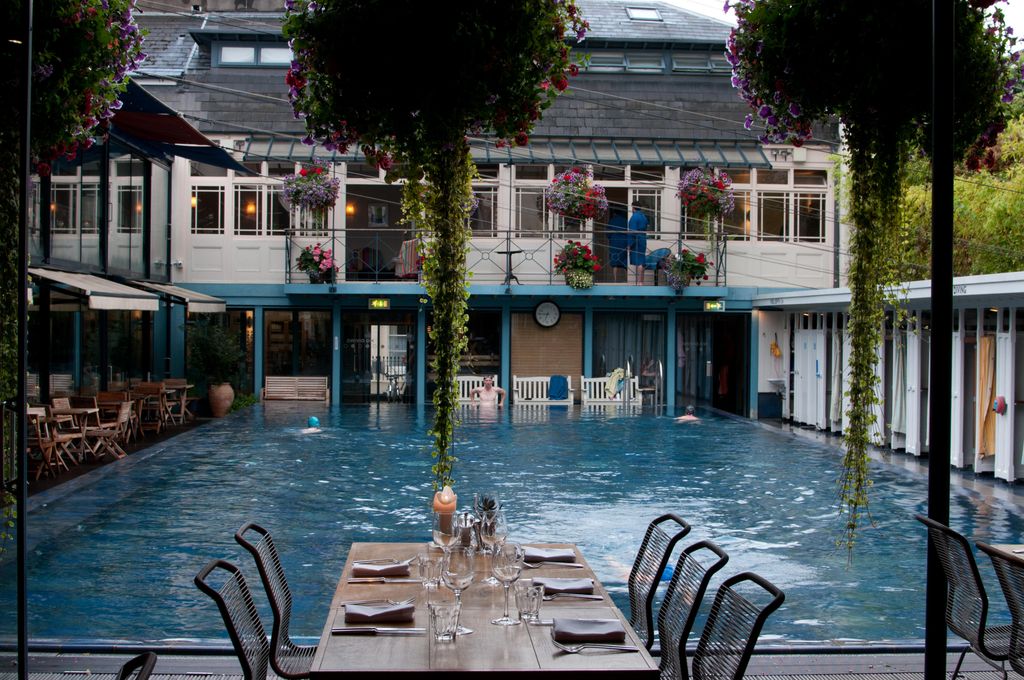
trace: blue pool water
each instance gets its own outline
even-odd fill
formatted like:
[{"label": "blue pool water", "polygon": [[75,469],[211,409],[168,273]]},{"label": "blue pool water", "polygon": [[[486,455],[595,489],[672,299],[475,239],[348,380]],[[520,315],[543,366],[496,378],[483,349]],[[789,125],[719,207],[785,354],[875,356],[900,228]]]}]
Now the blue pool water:
[{"label": "blue pool water", "polygon": [[[256,521],[274,532],[295,597],[292,631],[299,636],[318,636],[347,550],[352,541],[426,541],[430,532],[426,507],[430,496],[429,413],[409,406],[383,405],[326,408],[295,405],[258,406],[191,431],[36,499],[46,503],[29,513],[29,590],[30,636],[43,638],[151,641],[173,639],[227,640],[213,603],[193,586],[193,575],[211,557],[225,557],[241,565],[263,599],[250,556],[233,542],[233,533],[244,521]],[[699,423],[677,424],[666,416],[556,409],[512,410],[489,417],[468,413],[458,431],[456,475],[461,504],[470,502],[473,490],[496,490],[503,498],[516,541],[575,541],[625,611],[625,576],[648,521],[665,512],[676,512],[695,526],[687,541],[708,538],[719,543],[732,557],[721,577],[743,570],[755,570],[786,591],[786,604],[771,617],[761,639],[767,642],[915,641],[923,638],[926,533],[912,515],[925,510],[926,479],[898,465],[874,463],[871,509],[876,526],[862,530],[852,566],[834,543],[840,527],[834,505],[839,455],[836,448],[740,420],[707,415]],[[956,486],[951,499],[951,523],[974,540],[1020,542],[1024,524],[1017,506]],[[0,565],[0,606],[13,613],[14,564]],[[323,433],[302,435],[309,414],[320,417]],[[15,617],[0,617],[0,638],[14,637]],[[979,560],[991,585],[996,582],[986,561]]]}]

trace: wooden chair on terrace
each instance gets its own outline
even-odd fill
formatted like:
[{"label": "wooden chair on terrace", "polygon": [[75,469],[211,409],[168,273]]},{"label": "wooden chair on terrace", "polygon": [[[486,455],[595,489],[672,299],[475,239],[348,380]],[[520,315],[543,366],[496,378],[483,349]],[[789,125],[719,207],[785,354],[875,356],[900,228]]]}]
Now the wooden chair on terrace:
[{"label": "wooden chair on terrace", "polygon": [[1006,678],[1005,662],[1008,658],[1012,625],[988,626],[989,599],[970,545],[965,537],[949,527],[918,513],[915,518],[926,526],[929,538],[945,574],[947,582],[946,622],[950,631],[967,641],[969,645],[961,654],[952,678],[956,678],[966,654],[970,650],[990,665],[1001,670]]},{"label": "wooden chair on terrace", "polygon": [[38,480],[43,475],[56,477],[62,470],[67,471],[68,467],[62,456],[56,441],[51,434],[50,426],[44,407],[27,407],[26,412],[29,428],[28,445],[30,457],[36,459],[36,471],[34,479]]},{"label": "wooden chair on terrace", "polygon": [[200,570],[194,579],[196,586],[214,600],[220,612],[243,672],[244,680],[266,680],[268,673],[270,647],[263,624],[244,576],[236,566],[224,560],[212,560]]},{"label": "wooden chair on terrace", "polygon": [[171,398],[166,398],[167,412],[172,422],[176,424],[183,424],[194,417],[187,407],[190,400],[188,396],[188,386],[187,379],[183,378],[167,378],[164,382],[165,388],[176,390]]},{"label": "wooden chair on terrace", "polygon": [[132,402],[126,401],[120,404],[116,418],[112,420],[100,420],[98,426],[86,428],[85,438],[92,444],[92,456],[97,459],[109,454],[116,459],[124,458],[127,454],[121,446],[126,440],[130,424]]},{"label": "wooden chair on terrace", "polygon": [[630,623],[649,651],[654,647],[654,629],[653,603],[657,588],[675,545],[690,532],[691,528],[689,524],[673,513],[668,513],[657,518],[650,523],[636,555],[627,583],[630,603]]},{"label": "wooden chair on terrace", "polygon": [[108,390],[98,392],[94,403],[108,420],[115,419],[121,403],[125,401],[133,402],[130,410],[129,430],[125,441],[140,439],[143,435],[140,418],[140,400],[131,398],[129,392]]},{"label": "wooden chair on terrace", "polygon": [[140,382],[132,391],[132,397],[140,400],[139,415],[142,432],[152,431],[158,434],[166,426],[167,418],[166,396],[164,382]]},{"label": "wooden chair on terrace", "polygon": [[289,629],[292,604],[292,597],[277,550],[269,531],[253,523],[246,523],[235,534],[236,541],[254,557],[264,588],[269,600],[273,614],[270,664],[278,675],[289,680],[297,680],[309,677],[311,664],[317,649],[317,645],[298,645],[291,640]]},{"label": "wooden chair on terrace", "polygon": [[54,416],[51,406],[44,407],[50,431],[50,435],[56,444],[62,456],[76,464],[82,461],[87,448],[84,444],[84,430],[74,416]]}]

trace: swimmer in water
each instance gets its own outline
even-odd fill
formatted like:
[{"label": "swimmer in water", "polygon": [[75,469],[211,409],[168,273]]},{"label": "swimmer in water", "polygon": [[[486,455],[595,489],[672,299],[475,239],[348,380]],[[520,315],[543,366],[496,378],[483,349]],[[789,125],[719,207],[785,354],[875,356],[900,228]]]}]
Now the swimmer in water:
[{"label": "swimmer in water", "polygon": [[301,434],[309,434],[322,432],[319,419],[315,416],[310,416],[307,422],[308,426],[300,431]]},{"label": "swimmer in water", "polygon": [[676,423],[694,422],[700,420],[695,414],[695,410],[694,406],[690,405],[686,407],[685,414],[681,416],[674,419]]}]

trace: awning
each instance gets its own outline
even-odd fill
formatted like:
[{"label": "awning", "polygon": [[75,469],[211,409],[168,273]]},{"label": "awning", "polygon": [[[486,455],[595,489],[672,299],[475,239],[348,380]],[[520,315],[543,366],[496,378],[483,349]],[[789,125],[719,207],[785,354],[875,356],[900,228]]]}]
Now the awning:
[{"label": "awning", "polygon": [[127,89],[121,96],[122,107],[112,117],[110,135],[134,146],[153,157],[171,158],[177,156],[232,170],[245,175],[255,174],[236,160],[190,124],[175,111],[150,94],[132,80],[128,80]]},{"label": "awning", "polygon": [[159,299],[156,295],[93,275],[36,268],[29,268],[28,273],[32,276],[66,287],[79,296],[86,297],[89,309],[108,310],[132,310],[155,311],[159,310]]},{"label": "awning", "polygon": [[200,313],[221,313],[226,311],[226,304],[224,300],[174,285],[142,281],[132,281],[132,284],[178,300],[185,303],[189,312]]},{"label": "awning", "polygon": [[[534,139],[525,147],[497,147],[492,140],[474,139],[471,144],[471,155],[476,163],[527,164],[572,164],[629,165],[688,167],[709,166],[722,168],[737,167],[771,168],[771,164],[757,141],[625,139],[565,138]],[[315,157],[335,162],[348,161],[365,162],[363,154],[353,147],[345,154],[330,153],[317,146],[305,146],[298,137],[263,135],[249,136],[244,152],[244,159],[250,161],[274,159],[279,160],[310,160]]]}]

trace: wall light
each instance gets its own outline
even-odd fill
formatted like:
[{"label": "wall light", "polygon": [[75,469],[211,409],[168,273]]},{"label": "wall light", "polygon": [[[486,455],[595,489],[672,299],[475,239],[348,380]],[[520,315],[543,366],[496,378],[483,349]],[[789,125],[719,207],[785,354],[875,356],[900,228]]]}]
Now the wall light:
[{"label": "wall light", "polygon": [[254,215],[256,212],[256,207],[255,202],[250,202],[246,204],[245,210],[246,214],[250,215]]},{"label": "wall light", "polygon": [[191,208],[196,210],[197,206],[197,197],[194,193],[191,197]]},{"label": "wall light", "polygon": [[355,215],[356,210],[354,202],[348,202],[345,208],[345,212],[347,216],[351,216]]}]

